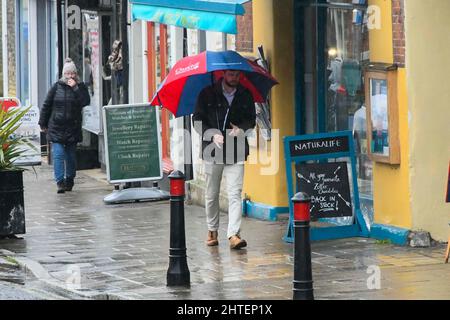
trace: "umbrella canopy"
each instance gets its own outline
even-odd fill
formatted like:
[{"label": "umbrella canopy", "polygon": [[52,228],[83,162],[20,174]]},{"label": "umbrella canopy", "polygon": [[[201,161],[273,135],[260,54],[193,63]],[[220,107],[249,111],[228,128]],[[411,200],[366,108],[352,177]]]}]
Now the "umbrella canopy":
[{"label": "umbrella canopy", "polygon": [[194,111],[197,98],[202,89],[212,84],[223,76],[223,70],[241,70],[241,84],[249,89],[253,96],[255,102],[265,102],[267,96],[271,88],[278,83],[267,71],[255,63],[243,57],[235,51],[225,51],[219,52],[209,51],[205,51],[197,55],[186,57],[178,61],[173,67],[166,78],[159,87],[151,102],[152,106],[161,106],[169,110],[177,117],[192,114]]}]

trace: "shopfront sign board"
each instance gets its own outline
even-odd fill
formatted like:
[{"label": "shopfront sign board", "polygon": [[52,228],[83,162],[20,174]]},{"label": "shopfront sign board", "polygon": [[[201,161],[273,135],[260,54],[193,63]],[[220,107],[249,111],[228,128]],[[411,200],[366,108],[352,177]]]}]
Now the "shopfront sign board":
[{"label": "shopfront sign board", "polygon": [[120,105],[104,106],[103,111],[107,173],[107,178],[110,183],[119,183],[143,181],[156,180],[160,180],[163,176],[162,169],[161,140],[158,110],[148,104],[131,104],[127,105]]},{"label": "shopfront sign board", "polygon": [[[311,228],[311,240],[322,240],[361,236],[368,236],[369,232],[360,208],[359,194],[357,182],[356,161],[352,131],[342,131],[344,132],[325,133],[288,137],[284,137],[284,146],[290,215],[288,228],[284,240],[288,242],[293,242],[293,205],[291,199],[298,192],[306,192],[312,199],[310,212],[313,221],[323,218],[348,217],[355,216],[354,223],[350,225],[333,227]],[[351,195],[348,167],[351,171],[353,191],[353,201]],[[329,163],[329,159],[334,160]]]},{"label": "shopfront sign board", "polygon": [[298,164],[296,167],[296,176],[298,191],[307,193],[311,198],[311,205],[310,212],[312,222],[322,218],[347,217],[351,217],[353,214],[347,166],[347,162],[328,162],[326,163],[310,163]]}]

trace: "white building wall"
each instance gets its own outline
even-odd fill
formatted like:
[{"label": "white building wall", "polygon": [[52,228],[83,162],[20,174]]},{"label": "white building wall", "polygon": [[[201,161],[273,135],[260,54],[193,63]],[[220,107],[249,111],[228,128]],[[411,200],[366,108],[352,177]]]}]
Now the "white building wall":
[{"label": "white building wall", "polygon": [[[184,143],[185,143],[184,130],[184,117],[174,118],[170,120],[170,125],[172,133],[170,139],[171,148],[170,149],[171,153],[171,157],[174,166],[174,170],[178,170],[184,172],[184,164],[186,163],[184,154],[185,150]],[[169,26],[168,29],[170,36],[169,61],[170,68],[172,68],[177,61],[183,58],[183,29],[178,27],[173,26]]]},{"label": "white building wall", "polygon": [[8,95],[8,65],[7,34],[7,1],[3,1],[1,2],[2,10],[2,27],[1,25],[2,30],[1,35],[2,39],[1,43],[2,47],[2,61],[3,71],[3,94],[6,98]]}]

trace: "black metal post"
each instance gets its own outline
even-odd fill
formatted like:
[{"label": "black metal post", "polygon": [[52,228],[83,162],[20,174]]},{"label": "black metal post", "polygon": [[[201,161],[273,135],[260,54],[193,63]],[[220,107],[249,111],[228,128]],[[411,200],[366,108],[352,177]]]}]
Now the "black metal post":
[{"label": "black metal post", "polygon": [[293,300],[314,300],[313,291],[312,271],[311,262],[310,228],[310,205],[311,199],[308,194],[300,192],[296,194],[292,199],[294,207],[294,269],[293,292]]},{"label": "black metal post", "polygon": [[169,175],[170,183],[170,238],[169,261],[169,267],[167,273],[167,286],[190,286],[190,273],[188,268],[186,252],[185,227],[184,210],[184,201],[185,191],[184,187],[185,181],[185,177],[183,173],[179,171],[174,171]]}]

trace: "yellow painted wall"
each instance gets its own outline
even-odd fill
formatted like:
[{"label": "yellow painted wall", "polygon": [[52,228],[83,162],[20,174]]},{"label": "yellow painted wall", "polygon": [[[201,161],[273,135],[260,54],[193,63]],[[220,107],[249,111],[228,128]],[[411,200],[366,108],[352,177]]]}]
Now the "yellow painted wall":
[{"label": "yellow painted wall", "polygon": [[450,20],[448,16],[450,9],[450,1],[436,0],[405,0],[406,29],[408,94],[410,110],[410,135],[409,133],[411,175],[410,179],[412,211],[412,225],[414,229],[423,229],[431,232],[433,238],[443,241],[447,240],[449,232],[450,212],[450,204],[445,203],[445,191],[447,184],[448,167],[450,158],[450,82],[449,78],[450,70]]},{"label": "yellow painted wall", "polygon": [[[273,152],[273,156],[279,164],[279,168],[275,174],[269,175],[263,175],[261,169],[269,165],[253,164],[246,164],[244,186],[244,192],[250,197],[251,201],[277,207],[284,207],[288,206],[286,181],[282,141],[283,136],[293,135],[295,131],[294,85],[295,81],[294,75],[293,14],[293,0],[278,1],[274,0],[259,0],[253,2],[253,24],[254,48],[256,53],[257,46],[262,44],[271,66],[271,73],[281,83],[273,88],[271,97],[272,129],[279,129],[278,139],[273,139],[269,146]],[[255,157],[257,149],[252,148],[250,157]]]},{"label": "yellow painted wall", "polygon": [[372,19],[374,15],[378,13],[377,9],[378,7],[380,11],[381,25],[380,29],[375,28],[371,29],[369,38],[370,44],[370,53],[371,61],[378,62],[393,63],[394,59],[393,54],[392,27],[392,0],[369,0],[369,6],[374,6],[373,10],[370,10]]},{"label": "yellow painted wall", "polygon": [[[374,217],[376,223],[386,224],[406,228],[411,228],[411,214],[409,180],[409,161],[408,156],[409,152],[408,129],[408,108],[406,78],[406,70],[402,68],[398,70],[398,81],[397,85],[399,116],[399,134],[401,158],[401,165],[391,165],[379,163],[374,163],[373,178],[374,176]],[[372,29],[369,36],[370,46],[370,60],[373,62],[393,63],[394,59],[393,54],[392,13],[392,4],[391,0],[370,0],[369,5],[379,7],[381,15],[381,28],[377,29]]]},{"label": "yellow painted wall", "polygon": [[399,133],[401,160],[401,165],[391,165],[379,163],[375,163],[374,168],[374,210],[375,222],[383,224],[392,225],[409,229],[412,225],[411,220],[410,190],[409,187],[409,144],[407,88],[406,83],[406,70],[402,68],[398,70],[398,79],[397,83],[399,115]]}]

